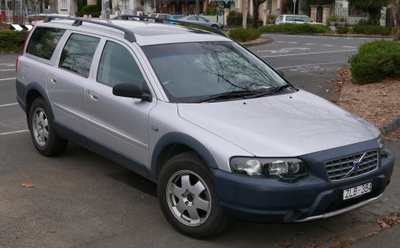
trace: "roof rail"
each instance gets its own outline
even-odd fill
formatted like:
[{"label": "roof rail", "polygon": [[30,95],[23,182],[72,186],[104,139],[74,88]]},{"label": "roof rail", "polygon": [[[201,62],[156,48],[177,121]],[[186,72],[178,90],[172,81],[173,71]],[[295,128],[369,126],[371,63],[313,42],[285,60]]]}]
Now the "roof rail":
[{"label": "roof rail", "polygon": [[133,32],[132,31],[127,29],[113,24],[96,21],[85,19],[73,17],[54,16],[50,15],[51,16],[47,16],[43,22],[46,23],[51,22],[51,20],[59,19],[63,19],[74,20],[73,26],[78,26],[82,25],[83,22],[86,22],[104,26],[112,28],[117,29],[124,32],[125,33],[124,38],[130,42],[136,42],[136,38]]},{"label": "roof rail", "polygon": [[219,29],[196,23],[189,22],[185,21],[168,19],[158,18],[152,17],[128,15],[131,17],[138,18],[141,20],[143,20],[152,19],[162,23],[167,22],[167,23],[171,22],[185,24],[189,25],[203,28],[207,28],[207,30],[209,30],[214,33],[227,37],[227,35]]}]

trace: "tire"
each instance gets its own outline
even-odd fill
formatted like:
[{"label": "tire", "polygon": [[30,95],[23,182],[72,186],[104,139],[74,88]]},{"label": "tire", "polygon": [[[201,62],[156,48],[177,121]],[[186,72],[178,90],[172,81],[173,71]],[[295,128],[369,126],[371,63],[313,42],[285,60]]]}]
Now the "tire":
[{"label": "tire", "polygon": [[49,109],[43,98],[38,98],[34,100],[31,106],[29,114],[29,128],[32,140],[35,146],[39,153],[45,156],[54,156],[62,153],[65,149],[67,145],[68,141],[60,138],[56,132],[53,125],[53,121],[49,117]]},{"label": "tire", "polygon": [[219,29],[217,25],[213,25],[210,27],[217,29]]},{"label": "tire", "polygon": [[232,223],[231,219],[224,214],[220,206],[217,191],[211,174],[205,162],[195,152],[187,152],[175,156],[168,161],[162,169],[160,173],[157,191],[160,206],[164,215],[168,221],[175,229],[184,234],[191,237],[200,239],[209,238],[225,230]]}]

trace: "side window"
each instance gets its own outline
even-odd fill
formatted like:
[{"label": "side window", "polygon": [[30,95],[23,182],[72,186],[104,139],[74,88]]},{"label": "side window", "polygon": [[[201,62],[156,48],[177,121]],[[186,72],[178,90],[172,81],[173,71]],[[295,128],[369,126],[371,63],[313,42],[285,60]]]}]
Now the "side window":
[{"label": "side window", "polygon": [[197,20],[197,17],[189,17],[188,20]]},{"label": "side window", "polygon": [[47,28],[41,27],[37,27],[34,31],[31,37],[27,46],[26,52],[33,55],[49,60],[50,60],[59,41],[63,35],[65,31],[64,29]]},{"label": "side window", "polygon": [[293,21],[293,16],[287,16],[286,19],[288,21]]},{"label": "side window", "polygon": [[105,46],[99,65],[97,77],[98,82],[108,85],[112,87],[117,84],[124,83],[132,83],[138,85],[142,89],[144,80],[143,76],[136,62],[129,51],[124,47],[114,42],[108,41]]},{"label": "side window", "polygon": [[87,78],[88,77],[93,57],[100,39],[98,38],[88,36],[79,34],[72,34],[69,38],[62,52],[59,67],[63,68],[81,75],[82,76]]}]

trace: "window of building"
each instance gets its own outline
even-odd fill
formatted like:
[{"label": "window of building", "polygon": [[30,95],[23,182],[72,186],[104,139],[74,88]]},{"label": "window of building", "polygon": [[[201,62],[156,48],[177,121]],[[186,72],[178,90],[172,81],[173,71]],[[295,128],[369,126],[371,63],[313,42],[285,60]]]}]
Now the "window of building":
[{"label": "window of building", "polygon": [[350,9],[349,7],[349,16],[366,16],[366,15],[365,11],[360,9],[356,9],[355,7],[351,7]]}]

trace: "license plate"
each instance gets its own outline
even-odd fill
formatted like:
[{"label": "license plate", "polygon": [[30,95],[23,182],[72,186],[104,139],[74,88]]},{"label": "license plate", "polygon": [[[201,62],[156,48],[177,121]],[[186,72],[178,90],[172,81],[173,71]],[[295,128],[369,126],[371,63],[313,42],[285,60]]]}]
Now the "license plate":
[{"label": "license plate", "polygon": [[372,191],[372,182],[371,182],[361,185],[357,186],[343,190],[343,200],[351,199],[352,198],[368,193]]}]

